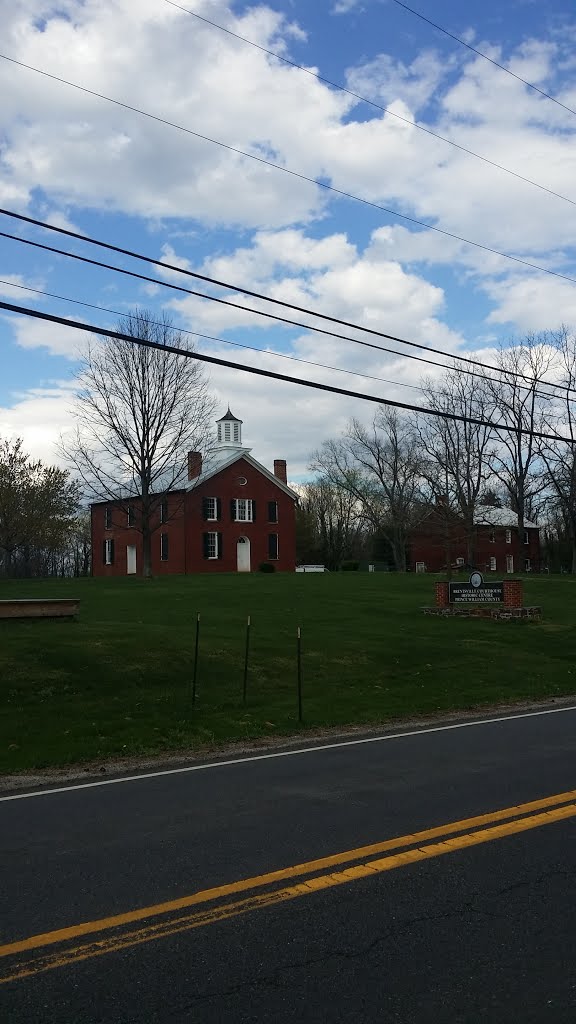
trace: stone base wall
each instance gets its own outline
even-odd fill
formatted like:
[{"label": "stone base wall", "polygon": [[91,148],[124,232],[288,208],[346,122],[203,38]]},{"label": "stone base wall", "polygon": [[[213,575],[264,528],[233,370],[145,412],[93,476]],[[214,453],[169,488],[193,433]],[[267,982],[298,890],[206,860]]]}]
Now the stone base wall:
[{"label": "stone base wall", "polygon": [[496,606],[484,605],[469,606],[465,605],[449,605],[443,606],[422,607],[423,614],[444,617],[481,618],[497,620],[539,620],[541,616],[541,607],[536,606],[508,607],[501,605]]}]

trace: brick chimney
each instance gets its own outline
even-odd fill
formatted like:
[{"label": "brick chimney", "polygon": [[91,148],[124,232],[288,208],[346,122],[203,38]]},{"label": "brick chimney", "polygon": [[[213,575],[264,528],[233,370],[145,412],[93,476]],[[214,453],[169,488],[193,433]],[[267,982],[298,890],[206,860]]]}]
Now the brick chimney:
[{"label": "brick chimney", "polygon": [[285,484],[287,484],[287,468],[285,460],[274,460],[274,475]]},{"label": "brick chimney", "polygon": [[199,452],[188,452],[188,480],[191,481],[199,477],[202,471],[202,454]]}]

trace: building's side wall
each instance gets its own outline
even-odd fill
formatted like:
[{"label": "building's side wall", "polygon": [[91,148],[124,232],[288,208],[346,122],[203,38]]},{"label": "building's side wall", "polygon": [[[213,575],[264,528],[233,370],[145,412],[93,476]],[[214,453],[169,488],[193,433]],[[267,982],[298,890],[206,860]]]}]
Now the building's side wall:
[{"label": "building's side wall", "polygon": [[[127,576],[127,548],[133,545],[136,549],[136,574],[142,575],[142,537],[139,530],[128,527],[126,505],[118,505],[111,502],[101,502],[91,507],[92,555],[92,575],[97,576]],[[152,538],[152,571],[154,575],[185,573],[185,542],[184,513],[186,496],[184,491],[172,491],[167,496],[167,522],[160,524],[160,509],[155,513],[153,521],[155,528]],[[110,565],[105,565],[103,548],[105,539],[114,540],[114,562]],[[168,559],[161,560],[161,534],[168,535]],[[111,527],[106,529],[105,522],[106,507],[111,511]],[[131,503],[135,509],[136,522],[139,518],[140,500],[136,499]]]}]

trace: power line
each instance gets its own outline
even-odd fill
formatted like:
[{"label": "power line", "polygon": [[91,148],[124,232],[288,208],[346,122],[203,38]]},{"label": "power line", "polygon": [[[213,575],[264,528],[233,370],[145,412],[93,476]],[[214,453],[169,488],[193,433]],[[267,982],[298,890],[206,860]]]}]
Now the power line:
[{"label": "power line", "polygon": [[553,196],[576,206],[576,201],[557,192],[550,188],[456,142],[398,113],[390,108],[370,99],[343,85],[325,77],[317,72],[257,43],[250,39],[214,21],[171,0],[164,0],[167,4],[228,35],[247,44],[297,70],[309,75],[313,78],[413,127],[440,141],[457,149],[462,152]]},{"label": "power line", "polygon": [[[217,343],[234,347],[264,355],[268,355],[298,363],[340,373],[419,391],[425,391],[430,394],[439,394],[429,388],[404,382],[394,381],[360,371],[351,370],[293,356],[270,349],[264,349],[223,338],[189,330],[178,326],[175,330],[180,333]],[[0,284],[37,294],[42,296],[109,313],[122,318],[136,319],[134,315],[128,312],[123,312],[96,304],[83,301],[26,285],[22,285],[6,280],[0,279]],[[137,320],[153,326],[164,326],[161,322],[153,320],[138,314]],[[78,327],[82,326],[80,321]]]},{"label": "power line", "polygon": [[[175,328],[179,333],[265,355],[269,355],[302,364],[388,384],[437,395],[442,394],[423,385],[416,385],[387,379],[355,370],[351,370],[293,356],[270,349],[265,349],[187,329],[179,326]],[[19,284],[0,278],[0,284],[46,297],[119,316],[134,319],[133,313],[124,312],[81,300],[25,285]],[[139,315],[138,319],[150,325],[163,326],[160,322]],[[543,398],[557,398],[559,396],[535,390],[536,395]],[[439,368],[452,370],[452,367],[429,361],[425,361]],[[477,374],[472,371],[462,370],[461,372],[484,379],[482,374]],[[533,390],[526,385],[518,384],[517,386],[528,391]],[[565,385],[549,385],[568,391]],[[385,348],[385,352],[393,352]],[[415,358],[408,355],[405,358]]]},{"label": "power line", "polygon": [[[455,367],[409,353],[402,353],[384,346],[311,325],[295,320],[245,306],[201,292],[109,264],[4,232],[0,232],[0,236],[37,248],[73,259],[84,263],[113,271],[117,273],[197,297],[245,312],[251,312],[264,317],[322,335],[346,341],[365,347],[440,368],[451,370]],[[460,359],[483,368],[530,381],[530,386],[523,384],[516,384],[522,389],[532,391],[535,384],[539,383],[566,392],[576,393],[576,389],[537,378],[531,378],[517,371],[501,369],[459,356],[453,356],[454,359]],[[485,379],[485,374],[460,366],[459,371],[470,376]],[[555,398],[559,396],[536,391],[536,394],[546,398]],[[404,341],[403,343],[427,350],[426,346]],[[281,305],[291,305],[286,302]],[[446,353],[447,357],[451,358],[450,354]],[[335,318],[325,317],[331,320]]]},{"label": "power line", "polygon": [[447,420],[468,423],[510,433],[525,435],[538,439],[563,441],[569,444],[569,439],[560,435],[529,430],[505,423],[497,423],[479,418],[424,407],[401,402],[380,396],[370,395],[330,385],[290,376],[256,367],[251,367],[218,357],[196,352],[174,346],[152,342],[147,339],[135,338],[122,332],[101,328],[95,325],[83,323],[0,300],[0,309],[41,320],[59,324],[76,330],[80,329],[99,336],[117,339],[141,346],[168,352],[210,364],[305,387],[344,396]]},{"label": "power line", "polygon": [[[23,222],[92,244],[195,279],[245,295],[365,333],[437,355],[500,373],[504,372],[518,378],[562,390],[570,390],[561,385],[538,378],[536,380],[518,371],[504,371],[498,367],[467,357],[450,353],[319,312],[211,277],[125,248],[0,207],[0,213]],[[404,356],[430,365],[448,367],[425,358],[399,352],[388,348],[256,309],[170,283],[162,280],[137,273],[4,232],[0,232],[0,236],[35,247],[175,290],[283,323],[396,355]],[[484,376],[468,370],[461,370],[473,376]]]},{"label": "power line", "polygon": [[576,279],[533,263],[529,261],[479,242],[474,241],[437,226],[363,198],[266,158],[230,145],[124,102],[42,70],[1,53],[0,58],[50,79],[148,118],[154,121],[184,132],[189,135],[281,172],[299,180],[305,181],[341,197],[357,202],[401,220],[440,234],[446,237],[508,260],[525,267],[576,284]]},{"label": "power line", "polygon": [[473,46],[464,40],[425,16],[400,0],[393,0],[397,5],[458,43],[490,63],[494,66],[505,72],[539,94],[543,97],[553,102],[571,114],[576,115],[576,110],[568,106],[556,98],[520,76]]}]

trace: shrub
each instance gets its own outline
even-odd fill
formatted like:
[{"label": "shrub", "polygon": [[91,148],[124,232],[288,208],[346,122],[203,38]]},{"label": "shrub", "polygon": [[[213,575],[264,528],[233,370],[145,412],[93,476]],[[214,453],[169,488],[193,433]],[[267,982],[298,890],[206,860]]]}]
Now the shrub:
[{"label": "shrub", "polygon": [[342,563],[341,567],[341,571],[359,571],[359,561],[347,561]]},{"label": "shrub", "polygon": [[274,565],[268,562],[262,562],[259,567],[259,571],[263,573],[272,573],[276,571]]}]

